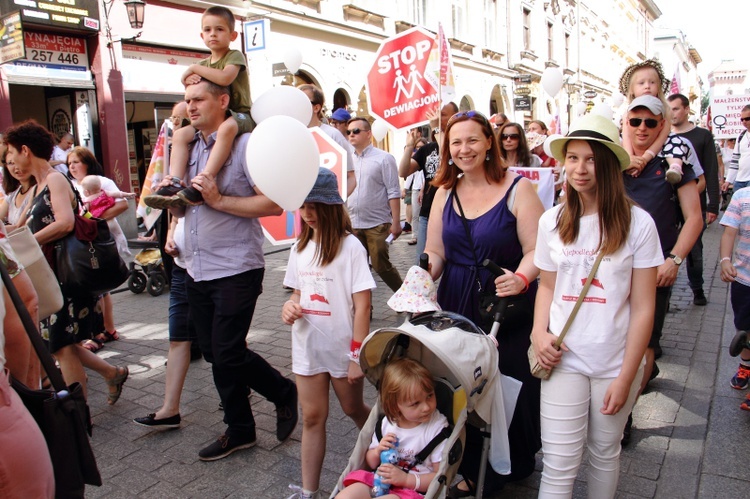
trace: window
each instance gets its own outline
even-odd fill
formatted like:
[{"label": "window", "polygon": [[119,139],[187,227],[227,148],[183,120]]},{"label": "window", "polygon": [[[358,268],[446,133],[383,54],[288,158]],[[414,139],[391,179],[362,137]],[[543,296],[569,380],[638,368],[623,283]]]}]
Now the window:
[{"label": "window", "polygon": [[452,18],[453,38],[464,40],[466,40],[467,29],[466,28],[466,15],[467,11],[466,6],[466,0],[452,0]]},{"label": "window", "polygon": [[548,50],[547,59],[550,61],[554,60],[554,30],[552,22],[547,22],[547,46],[548,44],[547,52]]},{"label": "window", "polygon": [[489,48],[496,49],[497,44],[497,15],[496,0],[484,0],[485,31],[484,36],[484,45]]},{"label": "window", "polygon": [[524,50],[530,50],[531,42],[531,13],[529,9],[523,8],[523,44]]},{"label": "window", "polygon": [[564,41],[565,45],[564,50],[565,48],[564,64],[565,68],[569,68],[570,66],[570,38],[571,40],[570,34],[566,33]]}]

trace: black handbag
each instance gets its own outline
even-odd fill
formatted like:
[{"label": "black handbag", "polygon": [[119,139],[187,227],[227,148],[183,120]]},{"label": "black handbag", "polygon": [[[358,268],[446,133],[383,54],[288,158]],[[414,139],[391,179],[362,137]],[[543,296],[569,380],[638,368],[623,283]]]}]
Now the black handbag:
[{"label": "black handbag", "polygon": [[[68,235],[54,242],[56,274],[62,290],[65,295],[88,293],[100,295],[118,287],[128,278],[129,272],[117,249],[116,243],[109,230],[106,220],[75,214],[75,228]],[[78,191],[71,184],[80,208],[83,204]]]},{"label": "black handbag", "polygon": [[31,342],[54,389],[33,390],[11,377],[11,384],[37,423],[47,443],[53,467],[55,480],[56,498],[84,498],[85,484],[101,486],[102,482],[88,437],[92,434],[89,410],[83,392],[82,386],[78,383],[66,386],[62,375],[44,344],[36,325],[27,310],[11,279],[4,263],[0,262],[0,270],[3,282],[12,300]]}]

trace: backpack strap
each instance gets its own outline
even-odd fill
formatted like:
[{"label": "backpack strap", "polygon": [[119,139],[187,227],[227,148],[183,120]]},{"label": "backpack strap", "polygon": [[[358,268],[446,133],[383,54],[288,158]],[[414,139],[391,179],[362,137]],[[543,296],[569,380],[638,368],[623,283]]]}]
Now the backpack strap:
[{"label": "backpack strap", "polygon": [[453,430],[453,425],[448,425],[441,430],[427,445],[425,448],[416,455],[412,464],[410,464],[409,469],[412,469],[418,465],[423,463],[440,443],[448,438],[451,434]]},{"label": "backpack strap", "polygon": [[375,434],[379,443],[382,439],[383,437],[382,428],[382,423],[385,417],[385,415],[381,415],[378,419],[375,430]]}]

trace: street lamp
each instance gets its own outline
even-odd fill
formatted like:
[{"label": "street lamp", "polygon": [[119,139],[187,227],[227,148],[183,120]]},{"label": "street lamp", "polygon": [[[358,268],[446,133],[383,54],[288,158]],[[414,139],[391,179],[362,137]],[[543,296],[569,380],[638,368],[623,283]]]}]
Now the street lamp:
[{"label": "street lamp", "polygon": [[129,21],[132,29],[141,29],[143,26],[145,11],[146,2],[143,0],[127,0],[123,2],[126,7]]}]

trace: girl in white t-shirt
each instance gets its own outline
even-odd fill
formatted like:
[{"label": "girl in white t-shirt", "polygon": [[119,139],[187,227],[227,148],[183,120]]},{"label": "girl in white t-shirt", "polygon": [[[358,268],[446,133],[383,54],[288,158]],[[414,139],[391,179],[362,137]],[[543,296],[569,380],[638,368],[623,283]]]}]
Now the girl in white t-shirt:
[{"label": "girl in white t-shirt", "polygon": [[[645,211],[635,206],[626,195],[621,171],[629,167],[629,155],[619,144],[618,130],[612,122],[600,116],[588,115],[572,125],[568,135],[552,141],[550,148],[555,158],[565,165],[567,188],[566,202],[545,212],[540,220],[534,262],[541,271],[531,341],[539,364],[554,371],[541,385],[541,429],[544,467],[538,497],[571,497],[585,445],[589,448],[588,497],[613,498],[618,484],[620,442],[627,418],[635,401],[642,377],[644,353],[650,338],[654,318],[657,266],[664,262],[654,222]],[[605,254],[590,288],[565,337],[560,351],[554,347],[555,340],[569,317],[599,252]]]},{"label": "girl in white t-shirt", "polygon": [[292,369],[295,373],[303,419],[301,454],[302,468],[302,487],[289,485],[296,492],[290,498],[308,499],[317,497],[326,444],[325,426],[329,407],[329,383],[331,384],[344,412],[361,428],[370,413],[363,399],[363,373],[359,365],[359,347],[369,331],[371,291],[375,286],[367,261],[366,250],[352,232],[351,222],[339,194],[336,176],[329,169],[321,168],[316,183],[300,209],[303,226],[298,240],[291,250],[284,284],[294,290],[292,296],[283,306],[281,316],[284,323],[292,326]]},{"label": "girl in white t-shirt", "polygon": [[[389,493],[380,497],[390,499],[420,499],[436,475],[446,440],[441,441],[422,463],[415,463],[414,457],[425,449],[432,440],[448,425],[447,418],[437,411],[433,377],[421,363],[409,358],[403,358],[390,362],[384,370],[379,391],[380,402],[385,416],[381,423],[382,439],[378,440],[377,434],[374,434],[365,458],[368,467],[376,471],[382,483],[390,485]],[[357,470],[347,475],[343,482],[346,487],[335,499],[370,499],[375,473],[363,470]],[[381,464],[381,452],[395,448],[398,452],[398,462],[394,464]]]}]

